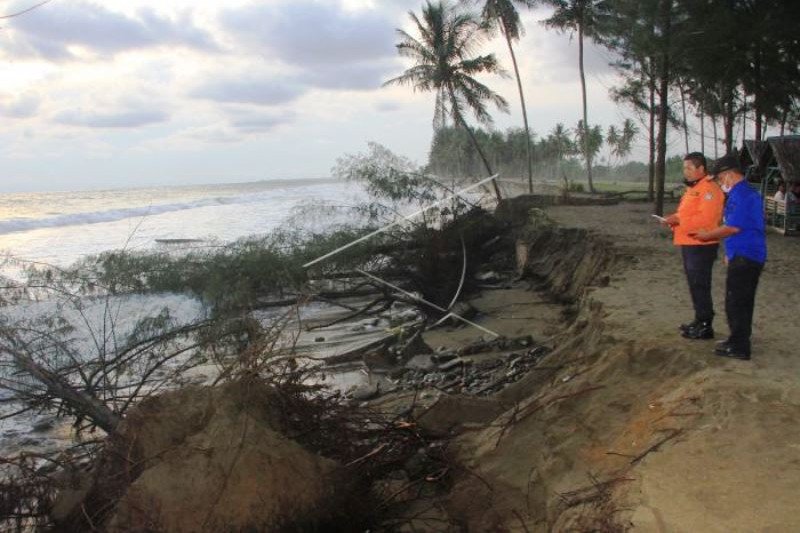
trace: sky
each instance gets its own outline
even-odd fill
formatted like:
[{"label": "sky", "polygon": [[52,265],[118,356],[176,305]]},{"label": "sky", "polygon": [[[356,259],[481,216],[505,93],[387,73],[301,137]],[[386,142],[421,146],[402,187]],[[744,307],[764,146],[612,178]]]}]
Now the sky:
[{"label": "sky", "polygon": [[[420,11],[422,0],[169,0],[54,0],[24,15],[0,22],[0,192],[81,189],[238,182],[271,179],[327,177],[339,156],[366,151],[369,140],[424,165],[432,135],[433,95],[401,87],[382,88],[383,82],[401,73],[410,64],[396,55],[397,27],[412,31],[408,10]],[[573,127],[580,117],[580,89],[577,65],[577,44],[572,37],[542,26],[547,11],[535,10],[522,13],[526,34],[516,46],[532,129],[541,136],[560,122]],[[609,88],[618,82],[608,52],[588,44],[586,61],[590,124],[619,124],[630,113],[609,100]],[[496,128],[521,127],[522,121],[514,79],[491,76],[479,78],[510,101],[510,114],[493,113]],[[487,41],[480,53],[494,53],[509,71],[511,63],[503,40]],[[0,1],[0,16],[33,6],[40,0]],[[645,139],[641,138],[635,154],[643,158]]]}]

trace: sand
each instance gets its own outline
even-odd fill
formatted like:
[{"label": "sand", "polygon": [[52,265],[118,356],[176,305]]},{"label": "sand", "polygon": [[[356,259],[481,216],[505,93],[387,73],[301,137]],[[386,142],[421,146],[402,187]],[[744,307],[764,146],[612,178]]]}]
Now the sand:
[{"label": "sand", "polygon": [[[638,530],[674,531],[800,531],[800,361],[796,346],[800,301],[796,288],[800,279],[800,241],[775,234],[768,235],[769,261],[761,277],[754,320],[753,355],[752,362],[731,361],[711,355],[713,342],[684,340],[677,335],[677,324],[691,318],[691,305],[678,253],[658,227],[648,221],[649,206],[624,205],[612,208],[557,208],[549,213],[561,224],[595,229],[612,237],[620,253],[630,256],[631,262],[615,273],[611,286],[593,292],[592,297],[603,302],[607,322],[616,338],[634,341],[642,339],[689,356],[698,370],[674,384],[672,394],[684,391],[699,395],[698,415],[684,438],[647,458],[637,474],[641,482],[640,493],[632,495],[632,519]],[[718,338],[727,335],[724,313],[725,265],[719,260],[713,276]]]},{"label": "sand", "polygon": [[[693,316],[679,253],[665,232],[650,219],[650,205],[624,204],[616,206],[550,207],[546,212],[561,226],[587,229],[586,239],[601,241],[613,257],[605,276],[597,276],[556,328],[553,322],[558,315],[550,308],[544,321],[558,349],[541,364],[552,371],[535,372],[497,396],[507,412],[482,431],[462,436],[455,447],[471,474],[455,484],[449,503],[451,516],[460,516],[471,530],[542,531],[609,530],[613,525],[638,531],[693,532],[800,531],[800,364],[795,341],[800,300],[794,290],[800,275],[800,240],[770,234],[770,258],[757,295],[752,362],[728,360],[713,355],[714,342],[681,339],[677,326]],[[714,271],[717,339],[726,337],[723,298],[725,267],[720,260]],[[502,311],[495,307],[493,320],[520,307],[509,305]],[[542,297],[530,295],[530,311]],[[546,274],[551,281],[560,274],[552,269]]]}]

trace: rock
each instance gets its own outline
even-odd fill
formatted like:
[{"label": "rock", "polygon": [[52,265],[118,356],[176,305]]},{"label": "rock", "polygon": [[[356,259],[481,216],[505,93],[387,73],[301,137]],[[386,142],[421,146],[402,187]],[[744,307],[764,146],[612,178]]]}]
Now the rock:
[{"label": "rock", "polygon": [[414,356],[422,354],[432,354],[433,352],[432,348],[422,339],[422,331],[420,330],[415,333],[404,343],[397,350],[398,355],[406,359],[408,359]]},{"label": "rock", "polygon": [[431,356],[432,359],[435,363],[440,364],[447,362],[458,357],[458,355],[451,351],[446,352],[441,352]]},{"label": "rock", "polygon": [[55,419],[46,419],[39,422],[33,425],[31,429],[33,433],[41,433],[50,431],[55,425]]},{"label": "rock", "polygon": [[314,342],[325,342],[325,337],[321,336],[317,336],[319,337],[315,337]]},{"label": "rock", "polygon": [[379,387],[378,383],[371,383],[362,385],[353,390],[351,395],[354,400],[361,401],[366,401],[374,398],[378,396],[379,392]]},{"label": "rock", "polygon": [[405,367],[401,367],[399,368],[391,369],[387,374],[388,377],[392,379],[399,379],[405,377],[409,373],[409,369]]},{"label": "rock", "polygon": [[[450,312],[463,318],[469,320],[471,320],[477,316],[478,312],[470,303],[461,301],[456,303],[450,310]],[[454,317],[451,317],[442,323],[444,324],[461,326],[466,324],[464,322]]]},{"label": "rock", "polygon": [[459,367],[464,365],[465,361],[458,357],[457,357],[439,365],[438,366],[439,369],[445,372]]},{"label": "rock", "polygon": [[405,365],[406,369],[411,369],[427,371],[434,370],[436,366],[430,355],[417,355],[408,360],[408,361]]},{"label": "rock", "polygon": [[492,271],[482,272],[475,275],[475,279],[482,282],[487,283],[494,283],[499,282],[501,278],[496,272]]},{"label": "rock", "polygon": [[367,367],[371,370],[385,371],[390,368],[394,367],[395,363],[390,353],[383,347],[379,347],[379,348],[363,353],[362,360]]}]

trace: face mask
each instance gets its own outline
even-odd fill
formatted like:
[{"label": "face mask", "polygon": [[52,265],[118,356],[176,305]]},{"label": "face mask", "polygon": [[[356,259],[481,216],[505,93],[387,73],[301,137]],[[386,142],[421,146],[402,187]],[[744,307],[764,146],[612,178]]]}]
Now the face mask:
[{"label": "face mask", "polygon": [[729,194],[732,188],[729,185],[725,184],[724,184],[720,186],[722,190],[725,194]]}]

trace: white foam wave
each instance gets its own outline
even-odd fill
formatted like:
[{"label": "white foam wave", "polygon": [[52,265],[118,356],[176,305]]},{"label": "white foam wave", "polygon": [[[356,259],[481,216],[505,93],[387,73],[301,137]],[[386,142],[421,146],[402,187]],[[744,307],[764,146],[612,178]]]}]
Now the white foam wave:
[{"label": "white foam wave", "polygon": [[[18,232],[22,232],[45,228],[50,228],[112,222],[133,218],[143,217],[207,207],[222,206],[257,202],[264,201],[266,195],[262,194],[208,198],[195,201],[152,205],[59,215],[39,218],[11,218],[0,221],[0,235]],[[270,194],[274,195],[276,191],[271,191]]]}]

